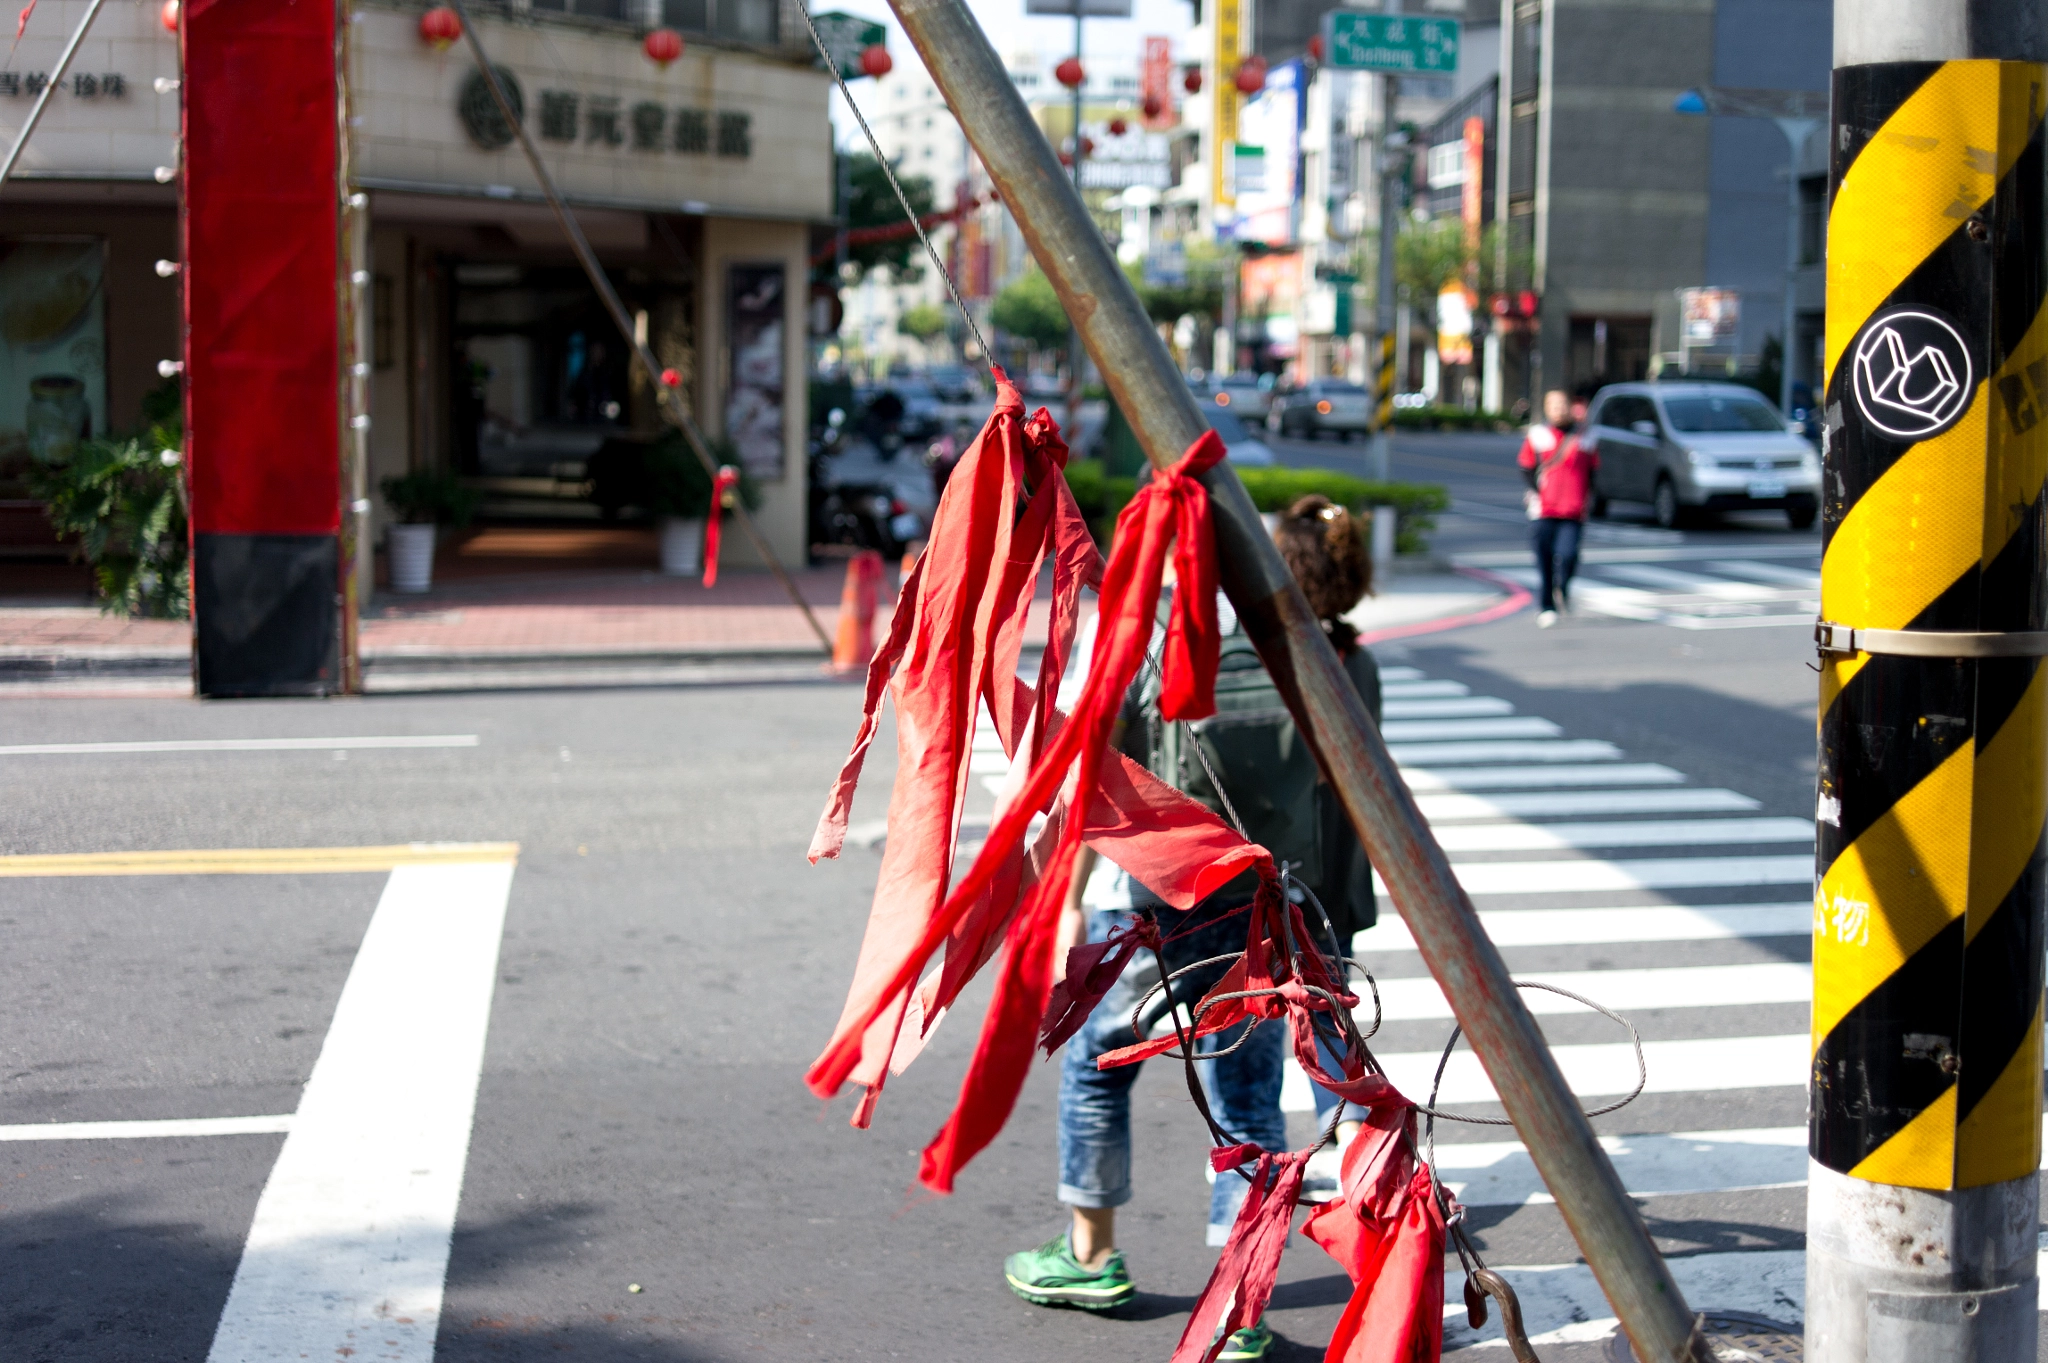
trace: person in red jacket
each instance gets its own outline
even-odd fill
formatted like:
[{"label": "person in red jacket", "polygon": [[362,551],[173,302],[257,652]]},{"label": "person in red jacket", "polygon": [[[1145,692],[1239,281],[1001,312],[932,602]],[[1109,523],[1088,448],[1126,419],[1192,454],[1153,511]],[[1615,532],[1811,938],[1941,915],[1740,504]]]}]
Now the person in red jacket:
[{"label": "person in red jacket", "polygon": [[1598,465],[1597,453],[1584,447],[1575,433],[1577,425],[1567,393],[1554,389],[1544,396],[1544,420],[1528,428],[1517,462],[1530,486],[1523,496],[1533,525],[1534,548],[1540,576],[1539,627],[1548,628],[1556,624],[1559,608],[1569,610],[1569,585],[1576,571],[1584,518],[1593,494],[1593,477]]}]

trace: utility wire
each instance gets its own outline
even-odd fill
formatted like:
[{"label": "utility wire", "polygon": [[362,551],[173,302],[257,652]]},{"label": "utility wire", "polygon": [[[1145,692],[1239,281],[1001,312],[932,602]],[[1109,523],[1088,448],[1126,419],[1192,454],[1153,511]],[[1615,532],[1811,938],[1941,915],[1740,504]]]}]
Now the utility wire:
[{"label": "utility wire", "polygon": [[946,286],[950,295],[976,342],[982,364],[993,380],[993,357],[953,278],[933,246],[916,212],[910,204],[872,130],[857,104],[838,65],[824,45],[810,14],[807,3],[800,3],[798,7],[820,55],[866,138],[898,201]]}]

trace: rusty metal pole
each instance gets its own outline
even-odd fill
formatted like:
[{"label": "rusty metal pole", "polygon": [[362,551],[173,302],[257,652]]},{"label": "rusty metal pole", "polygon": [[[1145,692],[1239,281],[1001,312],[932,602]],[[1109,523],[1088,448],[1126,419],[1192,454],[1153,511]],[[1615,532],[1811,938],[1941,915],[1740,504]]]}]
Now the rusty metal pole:
[{"label": "rusty metal pole", "polygon": [[[1692,1315],[1465,895],[1344,670],[1275,548],[1240,481],[1226,463],[1208,474],[1223,586],[1400,908],[1418,948],[1443,990],[1641,1360],[1662,1363],[1693,1359]],[[1106,243],[963,0],[891,0],[892,7],[958,119],[1154,466],[1176,461],[1206,428],[1197,406]]]}]

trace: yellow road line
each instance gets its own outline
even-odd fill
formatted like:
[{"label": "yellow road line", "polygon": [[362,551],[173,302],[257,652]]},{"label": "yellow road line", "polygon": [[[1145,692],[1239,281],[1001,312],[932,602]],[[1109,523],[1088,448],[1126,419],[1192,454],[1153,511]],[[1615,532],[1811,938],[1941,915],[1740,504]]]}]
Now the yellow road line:
[{"label": "yellow road line", "polygon": [[338,873],[387,871],[402,866],[467,864],[516,861],[520,845],[515,842],[421,843],[357,847],[182,850],[0,856],[0,878],[153,875],[282,874]]}]

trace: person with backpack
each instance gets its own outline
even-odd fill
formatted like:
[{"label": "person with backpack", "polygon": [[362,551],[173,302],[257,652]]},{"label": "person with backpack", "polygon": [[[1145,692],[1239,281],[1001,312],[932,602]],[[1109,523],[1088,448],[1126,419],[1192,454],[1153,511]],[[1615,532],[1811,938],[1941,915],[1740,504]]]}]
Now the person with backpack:
[{"label": "person with backpack", "polygon": [[1529,427],[1516,461],[1529,485],[1523,494],[1526,511],[1533,524],[1533,542],[1540,579],[1538,627],[1548,629],[1557,623],[1560,609],[1569,610],[1569,585],[1576,571],[1584,522],[1599,456],[1577,439],[1578,415],[1567,392],[1553,389],[1544,397],[1544,420]]},{"label": "person with backpack", "polygon": [[[1155,917],[1164,945],[1158,956],[1141,952],[1065,1047],[1059,1101],[1059,1200],[1071,1209],[1070,1227],[1042,1246],[1008,1256],[1004,1274],[1013,1293],[1035,1304],[1107,1311],[1128,1302],[1136,1292],[1115,1236],[1115,1209],[1132,1198],[1129,1096],[1139,1065],[1098,1070],[1097,1057],[1134,1042],[1133,1010],[1148,1037],[1171,1030],[1159,970],[1188,971],[1174,981],[1174,998],[1185,1006],[1208,991],[1242,950],[1255,882],[1249,873],[1188,911],[1176,911],[1111,862],[1085,850],[1070,887],[1055,953],[1063,973],[1068,949],[1082,940],[1099,942],[1143,913]],[[1214,717],[1190,723],[1165,723],[1159,713],[1160,673],[1146,666],[1127,694],[1116,740],[1125,753],[1226,819],[1240,819],[1247,838],[1266,847],[1321,902],[1334,940],[1323,948],[1349,955],[1351,935],[1374,922],[1370,865],[1228,601],[1218,598],[1222,642]],[[1274,538],[1377,723],[1381,707],[1377,665],[1343,617],[1371,588],[1371,565],[1357,520],[1324,497],[1301,498],[1282,518]],[[1280,1099],[1289,1044],[1284,1026],[1239,1026],[1202,1040],[1198,1068],[1212,1114],[1230,1137],[1276,1151],[1288,1148]],[[1245,1181],[1235,1172],[1216,1175],[1209,1199],[1207,1244],[1223,1245],[1245,1197]],[[1274,1337],[1261,1321],[1234,1332],[1217,1357],[1234,1362],[1265,1358]],[[1061,700],[1080,689],[1093,641],[1092,619],[1078,641]],[[1318,1111],[1325,1122],[1339,1099],[1317,1088]],[[1313,929],[1323,921],[1305,902],[1304,912]]]}]

